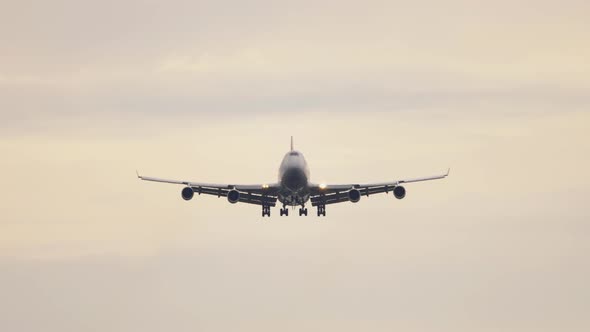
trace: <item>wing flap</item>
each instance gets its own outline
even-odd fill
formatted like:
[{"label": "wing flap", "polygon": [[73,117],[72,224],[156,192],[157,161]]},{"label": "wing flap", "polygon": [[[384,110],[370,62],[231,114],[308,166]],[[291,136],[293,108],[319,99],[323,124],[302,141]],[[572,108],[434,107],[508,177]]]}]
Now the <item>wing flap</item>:
[{"label": "wing flap", "polygon": [[145,181],[175,184],[179,184],[191,187],[195,193],[215,196],[220,197],[227,197],[230,190],[236,190],[240,192],[239,202],[248,204],[261,205],[276,206],[277,195],[279,188],[278,184],[243,185],[221,184],[202,183],[186,181],[166,179],[161,178],[141,176],[138,173],[138,178]]},{"label": "wing flap", "polygon": [[340,203],[349,201],[348,194],[345,192],[340,192],[332,194],[312,197],[310,199],[312,206],[317,206],[322,204],[326,205]]},{"label": "wing flap", "polygon": [[[312,196],[310,199],[312,206],[316,206],[321,204],[323,201],[326,205],[349,201],[348,190],[329,194]],[[369,196],[375,194],[392,191],[395,186],[386,185],[381,187],[363,188],[356,188],[361,194],[361,196]]]},{"label": "wing flap", "polygon": [[[277,197],[265,195],[256,194],[249,192],[244,192],[240,191],[240,195],[239,202],[244,203],[258,205],[268,205],[273,207],[276,206]],[[226,197],[231,189],[214,188],[198,187],[192,187],[193,191],[198,194],[203,194],[221,197]]]},{"label": "wing flap", "polygon": [[441,179],[445,178],[450,174],[450,170],[445,174],[418,178],[414,178],[388,182],[377,183],[355,184],[320,185],[312,185],[310,188],[312,206],[315,206],[323,204],[334,204],[349,201],[348,194],[348,190],[355,189],[359,190],[362,196],[369,196],[373,194],[383,193],[387,193],[402,184]]}]

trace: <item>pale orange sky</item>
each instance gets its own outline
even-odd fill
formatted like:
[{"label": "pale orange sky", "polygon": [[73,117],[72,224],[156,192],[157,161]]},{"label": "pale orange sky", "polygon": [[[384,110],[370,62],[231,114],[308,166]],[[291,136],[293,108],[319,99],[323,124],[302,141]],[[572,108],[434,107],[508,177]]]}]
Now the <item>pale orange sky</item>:
[{"label": "pale orange sky", "polygon": [[[0,172],[0,331],[285,331],[589,331],[590,207],[590,83],[589,4],[583,1],[497,1],[484,3],[469,1],[368,2],[186,1],[64,1],[7,3],[0,6]],[[314,182],[380,181],[440,173],[452,167],[448,180],[407,185],[408,195],[403,201],[376,195],[355,204],[330,205],[326,219],[273,216],[263,221],[258,206],[230,205],[225,199],[203,196],[187,203],[180,198],[180,187],[141,182],[134,177],[136,168],[144,174],[209,182],[273,182],[291,135],[309,162]]]}]

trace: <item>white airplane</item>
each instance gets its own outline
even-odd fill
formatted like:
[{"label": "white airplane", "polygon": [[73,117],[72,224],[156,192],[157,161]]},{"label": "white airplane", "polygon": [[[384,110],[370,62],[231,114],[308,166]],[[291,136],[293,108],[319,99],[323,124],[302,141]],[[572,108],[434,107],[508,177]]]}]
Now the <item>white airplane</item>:
[{"label": "white airplane", "polygon": [[440,179],[447,177],[450,170],[445,174],[433,176],[379,183],[355,184],[341,184],[333,185],[309,183],[310,175],[308,166],[304,156],[293,148],[293,137],[291,137],[291,149],[284,157],[279,169],[278,183],[269,184],[246,185],[232,184],[211,184],[196,182],[164,179],[137,175],[141,180],[185,185],[180,194],[185,201],[192,200],[194,193],[212,195],[220,197],[226,197],[229,202],[233,204],[240,202],[262,206],[262,217],[270,216],[270,208],[276,206],[277,199],[283,206],[280,211],[280,216],[288,216],[288,206],[301,206],[298,214],[307,216],[308,211],[305,206],[308,201],[317,208],[317,216],[326,216],[326,205],[345,202],[358,203],[363,195],[367,197],[372,194],[392,192],[397,199],[403,199],[406,195],[406,189],[400,184]]}]

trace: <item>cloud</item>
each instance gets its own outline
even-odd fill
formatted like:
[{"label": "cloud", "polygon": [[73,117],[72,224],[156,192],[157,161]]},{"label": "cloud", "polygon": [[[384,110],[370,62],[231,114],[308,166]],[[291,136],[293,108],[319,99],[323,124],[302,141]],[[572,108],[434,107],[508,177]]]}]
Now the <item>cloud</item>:
[{"label": "cloud", "polygon": [[[487,330],[588,331],[587,306],[589,191],[589,94],[588,1],[476,2],[468,1],[369,2],[191,1],[61,1],[8,3],[0,13],[0,146],[2,175],[0,195],[0,294],[0,330],[27,331],[134,330],[340,330]],[[180,199],[179,187],[140,182],[134,175],[137,168],[143,174],[200,181],[253,183],[273,181],[292,134],[311,165],[312,180],[328,183],[378,181],[432,174],[453,168],[446,181],[408,186],[408,197],[400,202],[388,196],[373,196],[358,203],[329,208],[327,219],[274,218],[261,223],[259,207],[230,205],[223,199],[200,197],[188,204]]]},{"label": "cloud", "polygon": [[483,112],[493,109],[505,112],[562,112],[566,109],[576,111],[588,108],[588,49],[583,42],[587,28],[586,3],[570,2],[556,6],[549,2],[535,3],[535,12],[529,6],[500,3],[474,5],[460,0],[441,4],[427,2],[412,4],[373,2],[364,6],[353,3],[328,1],[314,4],[289,4],[267,1],[244,4],[229,2],[177,2],[165,5],[155,2],[96,2],[63,1],[48,3],[11,3],[1,15],[0,78],[0,116],[3,135],[34,134],[88,127],[130,127],[146,118],[185,118],[192,115],[195,121],[208,114],[262,114],[322,111],[343,112],[380,112],[410,110],[426,112],[443,109]]}]

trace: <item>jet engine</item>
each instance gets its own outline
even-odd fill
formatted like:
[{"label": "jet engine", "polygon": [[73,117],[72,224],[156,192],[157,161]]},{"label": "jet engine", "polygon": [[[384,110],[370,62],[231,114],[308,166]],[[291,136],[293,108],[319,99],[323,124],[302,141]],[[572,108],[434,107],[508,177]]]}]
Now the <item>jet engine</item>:
[{"label": "jet engine", "polygon": [[194,192],[192,188],[190,187],[184,187],[181,193],[182,198],[187,201],[191,200],[193,198],[194,194]]},{"label": "jet engine", "polygon": [[238,202],[240,198],[240,192],[234,189],[235,190],[230,190],[227,195],[227,198],[230,203],[234,204]]},{"label": "jet engine", "polygon": [[406,191],[404,187],[402,186],[396,186],[393,190],[393,192],[394,196],[398,199],[403,199],[406,195]]},{"label": "jet engine", "polygon": [[356,189],[351,189],[348,193],[348,197],[351,202],[356,203],[360,201],[361,195],[360,191]]}]

